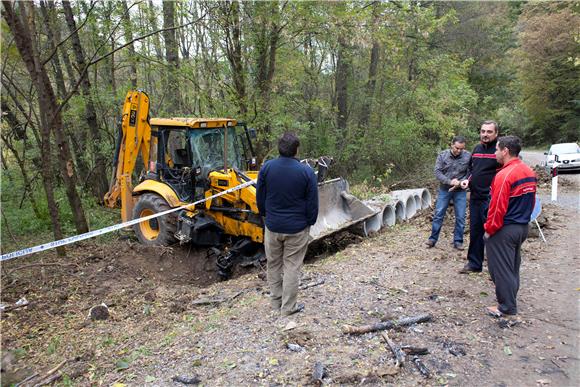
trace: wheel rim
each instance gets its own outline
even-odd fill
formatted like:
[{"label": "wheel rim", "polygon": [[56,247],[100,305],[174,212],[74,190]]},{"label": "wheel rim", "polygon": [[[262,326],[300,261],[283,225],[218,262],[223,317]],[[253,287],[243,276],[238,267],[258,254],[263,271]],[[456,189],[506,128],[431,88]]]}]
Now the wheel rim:
[{"label": "wheel rim", "polygon": [[[160,232],[159,228],[158,219],[149,219],[151,220],[140,222],[139,225],[142,236],[148,240],[154,240],[158,238]],[[148,216],[155,214],[154,210],[148,209],[144,209],[140,212],[139,217],[143,217]]]}]

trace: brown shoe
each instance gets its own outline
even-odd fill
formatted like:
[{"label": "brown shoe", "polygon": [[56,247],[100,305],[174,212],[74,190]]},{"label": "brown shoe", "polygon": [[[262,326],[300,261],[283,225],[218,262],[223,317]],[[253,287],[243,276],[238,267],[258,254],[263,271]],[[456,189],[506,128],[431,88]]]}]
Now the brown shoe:
[{"label": "brown shoe", "polygon": [[427,247],[428,248],[433,248],[435,246],[436,242],[434,240],[430,239],[428,239],[425,243],[425,244]]},{"label": "brown shoe", "polygon": [[464,247],[462,243],[454,243],[453,246],[453,248],[460,251],[464,251]]}]

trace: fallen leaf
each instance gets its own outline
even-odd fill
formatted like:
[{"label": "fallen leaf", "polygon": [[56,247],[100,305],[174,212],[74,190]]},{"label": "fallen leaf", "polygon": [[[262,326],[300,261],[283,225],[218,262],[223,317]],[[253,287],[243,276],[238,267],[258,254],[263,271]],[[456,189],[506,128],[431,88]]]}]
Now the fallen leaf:
[{"label": "fallen leaf", "polygon": [[120,359],[122,360],[117,361],[115,365],[118,370],[122,370],[130,368],[129,367],[129,362],[124,359]]},{"label": "fallen leaf", "polygon": [[278,366],[279,364],[279,363],[278,359],[274,358],[270,358],[268,362],[270,365],[274,366]]}]

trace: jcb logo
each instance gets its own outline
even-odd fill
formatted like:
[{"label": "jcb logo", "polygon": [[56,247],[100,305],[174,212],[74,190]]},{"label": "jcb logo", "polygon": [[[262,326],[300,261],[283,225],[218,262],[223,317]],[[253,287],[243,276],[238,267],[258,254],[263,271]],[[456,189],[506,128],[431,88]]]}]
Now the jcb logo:
[{"label": "jcb logo", "polygon": [[136,123],[137,111],[135,110],[131,110],[130,112],[130,116],[129,125],[133,127],[134,127]]}]

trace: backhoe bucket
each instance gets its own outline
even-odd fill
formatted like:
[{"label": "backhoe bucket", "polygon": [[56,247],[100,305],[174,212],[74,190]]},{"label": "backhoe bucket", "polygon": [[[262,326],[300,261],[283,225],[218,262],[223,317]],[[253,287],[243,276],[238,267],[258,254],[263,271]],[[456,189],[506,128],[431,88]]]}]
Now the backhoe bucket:
[{"label": "backhoe bucket", "polygon": [[319,212],[317,222],[310,230],[310,239],[311,241],[323,238],[335,232],[349,228],[361,228],[366,235],[369,231],[364,222],[377,215],[378,211],[366,205],[348,192],[348,182],[342,178],[338,178],[318,184],[319,198]]}]

